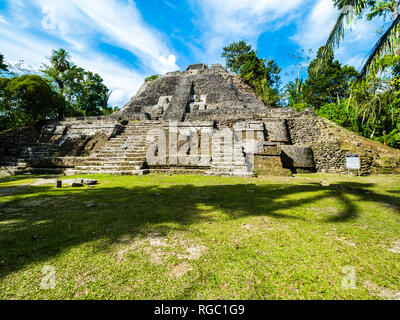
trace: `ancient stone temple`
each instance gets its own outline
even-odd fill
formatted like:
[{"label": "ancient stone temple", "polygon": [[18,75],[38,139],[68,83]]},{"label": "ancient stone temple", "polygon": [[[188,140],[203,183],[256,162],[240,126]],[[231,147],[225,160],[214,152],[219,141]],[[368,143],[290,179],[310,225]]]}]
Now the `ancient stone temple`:
[{"label": "ancient stone temple", "polygon": [[61,121],[49,121],[40,128],[14,130],[0,134],[0,172],[16,173],[21,172],[53,172],[69,174],[86,173],[145,174],[149,172],[198,173],[213,175],[250,176],[257,175],[287,175],[298,172],[346,172],[345,157],[346,152],[357,152],[361,154],[363,172],[396,171],[400,162],[400,152],[363,138],[316,116],[312,109],[300,113],[288,108],[272,108],[265,105],[239,77],[230,73],[220,65],[195,64],[188,66],[186,70],[169,73],[153,81],[145,83],[123,109],[109,116],[77,118],[67,118]]}]

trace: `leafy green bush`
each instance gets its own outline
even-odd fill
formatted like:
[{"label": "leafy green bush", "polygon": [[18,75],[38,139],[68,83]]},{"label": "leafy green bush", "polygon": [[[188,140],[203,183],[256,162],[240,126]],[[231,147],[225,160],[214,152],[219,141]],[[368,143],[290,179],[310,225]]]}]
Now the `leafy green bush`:
[{"label": "leafy green bush", "polygon": [[145,78],[145,83],[154,81],[155,80],[159,78],[160,76],[159,74],[156,74],[152,75],[148,77]]}]

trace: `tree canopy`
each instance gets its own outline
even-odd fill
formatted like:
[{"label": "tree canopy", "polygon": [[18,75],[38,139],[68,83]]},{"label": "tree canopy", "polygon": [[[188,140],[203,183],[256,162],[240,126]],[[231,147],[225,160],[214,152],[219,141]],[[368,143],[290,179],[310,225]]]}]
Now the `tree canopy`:
[{"label": "tree canopy", "polygon": [[52,55],[49,59],[49,65],[44,65],[42,71],[26,70],[18,67],[18,65],[13,66],[9,72],[7,66],[4,62],[4,57],[0,53],[0,69],[6,72],[6,78],[0,78],[0,131],[20,126],[32,126],[45,119],[56,118],[62,119],[67,116],[96,116],[113,113],[117,108],[108,107],[108,100],[111,93],[108,88],[104,85],[103,80],[98,74],[88,71],[73,64],[69,54],[65,49],[53,50]]},{"label": "tree canopy", "polygon": [[62,118],[66,116],[97,116],[109,112],[108,107],[108,100],[110,93],[109,89],[103,84],[103,79],[97,74],[86,70],[73,64],[71,60],[68,52],[63,49],[53,50],[50,60],[50,65],[44,65],[42,72],[54,83],[53,88],[64,98],[66,102],[63,109],[58,110],[58,117]]},{"label": "tree canopy", "polygon": [[226,67],[232,72],[238,74],[240,71],[241,67],[245,64],[247,56],[253,51],[251,45],[247,45],[245,41],[241,40],[237,42],[233,42],[227,46],[223,48],[222,58],[225,58],[226,63]]},{"label": "tree canopy", "polygon": [[24,75],[13,79],[4,78],[0,78],[0,121],[1,130],[18,126],[32,126],[44,119],[55,116],[54,111],[55,107],[63,104],[64,102],[40,76],[34,75]]},{"label": "tree canopy", "polygon": [[334,60],[334,55],[332,49],[329,49],[327,57],[320,66],[320,60],[325,49],[323,46],[318,50],[317,58],[310,62],[308,69],[308,77],[305,83],[303,91],[304,93],[304,101],[316,109],[319,109],[322,105],[335,102],[348,97],[349,95],[348,91],[352,82],[359,74],[353,67],[343,66],[336,60]]},{"label": "tree canopy", "polygon": [[260,59],[254,50],[251,50],[251,46],[242,41],[232,43],[223,49],[222,57],[224,57],[226,61],[226,67],[233,72],[238,73],[243,80],[252,87],[265,104],[275,107],[278,106],[279,98],[278,90],[280,79],[279,75],[281,71],[280,67],[272,60],[268,60]]}]

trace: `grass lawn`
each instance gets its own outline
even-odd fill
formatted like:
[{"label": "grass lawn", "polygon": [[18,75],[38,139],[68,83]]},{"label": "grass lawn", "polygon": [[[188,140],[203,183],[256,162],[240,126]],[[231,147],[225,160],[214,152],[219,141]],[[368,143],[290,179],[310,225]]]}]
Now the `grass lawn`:
[{"label": "grass lawn", "polygon": [[[288,177],[235,178],[192,175],[175,176],[151,174],[141,177],[98,175],[85,176],[99,181],[98,186],[75,188],[68,186],[58,189],[51,185],[32,185],[37,179],[51,177],[29,175],[0,178],[0,299],[396,299],[400,299],[400,175],[385,175],[362,177],[317,174]],[[42,284],[49,284],[52,288],[44,289]]]}]

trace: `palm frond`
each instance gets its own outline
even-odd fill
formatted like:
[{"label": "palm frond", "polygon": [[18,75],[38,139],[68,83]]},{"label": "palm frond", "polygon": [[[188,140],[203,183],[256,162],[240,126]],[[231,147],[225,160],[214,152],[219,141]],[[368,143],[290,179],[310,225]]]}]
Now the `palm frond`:
[{"label": "palm frond", "polygon": [[379,71],[379,67],[377,64],[377,59],[385,53],[399,53],[395,50],[399,50],[399,43],[400,35],[399,37],[400,29],[400,16],[398,16],[387,30],[384,35],[382,35],[373,48],[370,53],[367,60],[364,65],[360,73],[360,78],[364,78],[372,68],[375,72]]},{"label": "palm frond", "polygon": [[321,58],[325,59],[329,51],[334,49],[334,47],[339,45],[344,36],[344,32],[345,28],[356,20],[356,16],[362,12],[366,5],[366,0],[342,0],[340,1],[335,1],[335,6],[341,10],[337,18],[335,25],[331,31],[324,47],[323,53]]}]

